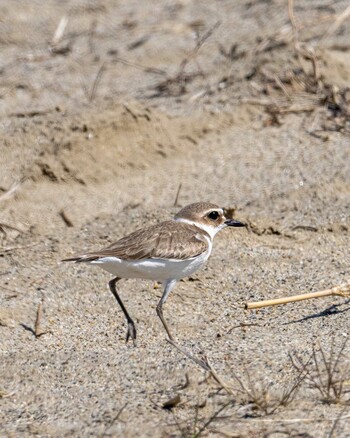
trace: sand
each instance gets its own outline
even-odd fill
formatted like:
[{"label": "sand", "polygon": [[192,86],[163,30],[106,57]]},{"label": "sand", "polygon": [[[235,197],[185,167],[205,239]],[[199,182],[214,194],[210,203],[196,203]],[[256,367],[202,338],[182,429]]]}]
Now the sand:
[{"label": "sand", "polygon": [[[350,145],[346,87],[350,81],[348,21],[336,21],[349,2],[295,1],[294,16],[301,27],[297,39],[315,50],[319,72],[316,78],[311,61],[296,53],[286,1],[243,1],[107,2],[7,1],[1,3],[0,40],[0,107],[2,135],[0,166],[0,260],[1,296],[0,319],[1,352],[0,371],[1,436],[80,437],[175,437],[210,436],[249,437],[350,437],[349,408],[349,299],[335,296],[254,311],[245,310],[244,303],[325,289],[349,281],[350,207]],[[126,326],[123,315],[108,288],[109,274],[93,267],[60,263],[61,259],[78,252],[100,248],[142,226],[170,218],[180,207],[195,201],[211,201],[223,206],[237,219],[247,223],[247,229],[226,229],[216,236],[212,255],[204,269],[178,283],[164,307],[164,314],[180,346],[200,360],[204,355],[230,391],[226,390],[206,371],[167,342],[166,334],[154,310],[163,290],[150,282],[133,280],[120,281],[120,293],[138,328],[137,347],[125,343]],[[342,352],[330,379],[343,381],[343,391],[336,397],[331,388],[323,394],[327,379],[326,365]],[[299,383],[298,360],[308,362],[308,375]],[[280,398],[295,384],[296,389],[285,403]],[[39,304],[43,307],[39,326],[35,328]],[[324,383],[319,384],[313,351]],[[176,397],[174,405],[164,410],[163,404]],[[334,94],[340,105],[329,102]]]}]

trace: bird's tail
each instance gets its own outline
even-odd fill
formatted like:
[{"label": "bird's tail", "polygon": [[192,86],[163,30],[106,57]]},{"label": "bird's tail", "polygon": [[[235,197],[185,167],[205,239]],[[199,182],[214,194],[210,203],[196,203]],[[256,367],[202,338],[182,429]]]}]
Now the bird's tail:
[{"label": "bird's tail", "polygon": [[76,256],[69,258],[61,260],[63,262],[73,262],[77,263],[90,262],[95,260],[99,258],[95,255],[87,254],[86,255],[82,255]]}]

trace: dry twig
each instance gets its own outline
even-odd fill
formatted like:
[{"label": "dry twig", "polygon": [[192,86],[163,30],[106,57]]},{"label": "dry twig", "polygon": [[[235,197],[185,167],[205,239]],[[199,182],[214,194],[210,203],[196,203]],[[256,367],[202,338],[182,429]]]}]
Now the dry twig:
[{"label": "dry twig", "polygon": [[136,63],[132,62],[120,57],[116,57],[115,59],[119,62],[125,65],[127,65],[143,71],[148,73],[157,74],[161,76],[165,76],[166,75],[166,71],[164,70],[152,67],[145,66],[138,63]]},{"label": "dry twig", "polygon": [[41,301],[38,306],[37,311],[35,323],[34,328],[34,333],[36,338],[38,338],[43,335],[47,333],[47,331],[43,331],[41,325],[43,314],[43,301]]},{"label": "dry twig", "polygon": [[287,297],[269,300],[265,300],[257,302],[246,303],[245,308],[250,310],[255,309],[288,303],[316,298],[331,296],[350,297],[350,283],[346,283],[329,289],[316,292],[308,293]]},{"label": "dry twig", "polygon": [[232,395],[234,394],[234,390],[222,379],[214,369],[210,363],[208,358],[206,357],[201,358],[203,359],[199,359],[195,357],[190,353],[185,350],[181,347],[177,345],[173,340],[167,339],[168,342],[181,352],[187,357],[202,368],[204,371],[208,371],[210,374],[214,379],[228,394]]},{"label": "dry twig", "polygon": [[95,98],[99,83],[105,70],[105,62],[103,62],[99,68],[96,75],[92,85],[90,93],[88,97],[88,98],[91,103],[94,99]]},{"label": "dry twig", "polygon": [[0,389],[0,399],[3,399],[11,397],[15,394],[16,394],[17,390],[17,389],[13,391],[9,392],[5,391],[7,390]]},{"label": "dry twig", "polygon": [[333,35],[339,28],[343,23],[344,21],[350,17],[350,4],[342,13],[337,16],[335,20],[321,39],[321,42]]},{"label": "dry twig", "polygon": [[348,408],[346,405],[341,411],[336,419],[334,419],[333,424],[327,438],[332,438],[334,435],[336,429],[340,421],[350,416],[344,417],[343,416],[344,413]]},{"label": "dry twig", "polygon": [[112,428],[114,424],[118,421],[122,413],[128,404],[127,401],[119,410],[115,417],[111,420],[109,424],[106,425],[104,430],[99,437],[102,438],[106,436],[107,435],[107,431]]},{"label": "dry twig", "polygon": [[1,222],[0,225],[0,232],[3,232],[6,236],[6,232],[5,230],[6,228],[10,230],[16,231],[20,233],[24,233],[24,231],[15,226],[11,225]]},{"label": "dry twig", "polygon": [[295,18],[294,11],[294,0],[288,0],[288,13],[292,28],[293,34],[294,44],[297,44],[298,40],[298,26]]},{"label": "dry twig", "polygon": [[218,416],[221,412],[229,406],[235,403],[234,402],[233,400],[229,400],[228,402],[224,404],[212,415],[210,417],[203,425],[199,430],[198,432],[193,435],[193,438],[198,438]]},{"label": "dry twig", "polygon": [[58,44],[62,39],[66,28],[68,23],[68,18],[67,16],[63,16],[59,22],[53,37],[51,41],[51,45],[54,46]]},{"label": "dry twig", "polygon": [[11,185],[11,187],[4,193],[0,196],[0,202],[3,201],[7,200],[12,197],[21,186],[24,181],[25,180],[21,180],[21,181],[15,183]]},{"label": "dry twig", "polygon": [[59,211],[59,215],[67,226],[68,227],[72,227],[74,226],[72,221],[69,218],[63,209]]},{"label": "dry twig", "polygon": [[199,51],[204,44],[212,35],[215,31],[220,25],[220,21],[218,21],[200,38],[198,40],[194,48],[181,62],[175,75],[171,77],[168,77],[163,81],[157,84],[155,88],[157,92],[157,95],[165,95],[180,96],[186,92],[186,84],[190,81],[195,77],[204,73],[186,73],[185,71],[187,66],[197,55]]},{"label": "dry twig", "polygon": [[19,246],[5,247],[0,249],[0,254],[4,254],[9,252],[16,251],[21,249],[25,249],[31,247],[39,245],[40,242],[36,242],[31,244]]},{"label": "dry twig", "polygon": [[178,205],[178,201],[180,193],[182,187],[182,183],[180,183],[178,187],[178,188],[175,199],[174,203],[174,207],[176,207]]}]

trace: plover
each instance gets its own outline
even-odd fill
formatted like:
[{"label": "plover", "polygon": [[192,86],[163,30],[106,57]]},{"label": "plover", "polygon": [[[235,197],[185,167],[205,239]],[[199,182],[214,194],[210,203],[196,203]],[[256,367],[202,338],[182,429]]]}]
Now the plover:
[{"label": "plover", "polygon": [[139,278],[162,282],[164,286],[163,294],[156,308],[157,313],[170,339],[174,340],[164,318],[162,307],[178,280],[189,276],[202,267],[209,257],[211,252],[213,239],[217,232],[226,227],[241,227],[245,225],[235,219],[226,219],[223,209],[212,203],[201,202],[191,204],[180,210],[172,220],[165,221],[155,225],[140,229],[121,239],[104,249],[90,252],[63,260],[79,263],[86,263],[98,266],[116,276],[109,283],[109,287],[125,316],[128,324],[127,328],[126,343],[129,339],[136,340],[136,328],[117,291],[116,284],[121,279]]}]

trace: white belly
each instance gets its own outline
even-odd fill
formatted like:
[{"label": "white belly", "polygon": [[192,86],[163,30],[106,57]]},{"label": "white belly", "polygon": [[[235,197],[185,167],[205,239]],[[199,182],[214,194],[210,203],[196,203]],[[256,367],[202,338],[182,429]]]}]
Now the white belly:
[{"label": "white belly", "polygon": [[127,261],[114,257],[105,257],[87,263],[96,265],[116,276],[122,278],[139,278],[148,279],[156,281],[164,281],[172,279],[178,280],[184,277],[192,275],[196,271],[203,265],[210,255],[210,251],[205,252],[197,257],[185,260],[169,259],[142,259],[144,260]]}]

